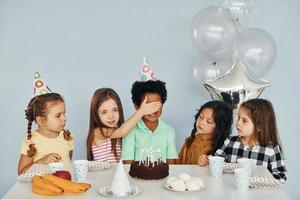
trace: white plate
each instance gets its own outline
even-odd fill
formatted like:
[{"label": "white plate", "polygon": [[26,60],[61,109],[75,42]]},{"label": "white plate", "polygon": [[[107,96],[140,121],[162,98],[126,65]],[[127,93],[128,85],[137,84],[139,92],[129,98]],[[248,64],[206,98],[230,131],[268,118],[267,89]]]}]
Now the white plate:
[{"label": "white plate", "polygon": [[[119,196],[117,196],[112,193],[111,189],[111,185],[100,186],[98,193],[99,191],[99,194],[106,196],[113,197],[121,197]],[[131,185],[132,192],[130,194],[129,192],[127,196],[121,196],[123,197],[130,197],[134,196],[139,195],[142,191],[139,187],[135,185]]]},{"label": "white plate", "polygon": [[237,165],[237,163],[225,163],[223,168],[223,172],[226,173],[233,173],[235,168],[239,167]]},{"label": "white plate", "polygon": [[111,164],[109,163],[98,160],[96,161],[89,161],[88,164],[88,170],[91,171],[95,171],[107,169],[111,167]]},{"label": "white plate", "polygon": [[166,184],[168,183],[165,183],[163,184],[164,188],[165,188],[172,191],[181,192],[194,192],[201,191],[205,189],[205,186],[201,187],[199,190],[187,191],[189,190],[182,191],[176,190],[168,185]]},{"label": "white plate", "polygon": [[275,188],[279,186],[280,184],[280,182],[274,178],[272,177],[263,177],[255,176],[257,177],[252,177],[250,180],[250,187],[259,189],[260,188],[264,189],[265,188]]}]

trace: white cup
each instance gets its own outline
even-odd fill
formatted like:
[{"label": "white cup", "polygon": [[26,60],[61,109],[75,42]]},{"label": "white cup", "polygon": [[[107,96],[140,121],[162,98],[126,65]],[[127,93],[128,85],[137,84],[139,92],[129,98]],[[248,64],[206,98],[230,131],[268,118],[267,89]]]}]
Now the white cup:
[{"label": "white cup", "polygon": [[237,160],[238,168],[243,168],[252,169],[254,165],[254,164],[253,160],[251,160],[247,158],[241,158]]},{"label": "white cup", "polygon": [[235,170],[234,168],[235,185],[236,189],[239,191],[245,191],[249,190],[250,181],[251,175],[251,169],[247,168],[236,168]]},{"label": "white cup", "polygon": [[87,178],[88,168],[88,161],[86,160],[75,160],[77,161],[73,161],[73,167],[75,178],[75,182],[86,182]]},{"label": "white cup", "polygon": [[64,170],[65,164],[62,162],[52,162],[54,163],[49,163],[48,166],[50,173],[55,173],[57,171]]},{"label": "white cup", "polygon": [[210,175],[214,177],[218,177],[222,176],[223,173],[224,161],[225,160],[224,157],[216,156],[208,156],[209,162],[209,167]]}]

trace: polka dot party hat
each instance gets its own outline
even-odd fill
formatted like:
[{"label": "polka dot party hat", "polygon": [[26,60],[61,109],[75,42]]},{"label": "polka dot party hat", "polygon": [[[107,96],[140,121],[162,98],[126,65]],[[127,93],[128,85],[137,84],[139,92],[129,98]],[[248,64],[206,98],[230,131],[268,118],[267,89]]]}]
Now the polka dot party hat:
[{"label": "polka dot party hat", "polygon": [[143,63],[141,69],[140,76],[140,80],[141,82],[145,82],[149,80],[156,81],[156,79],[154,73],[153,73],[149,64],[146,58],[144,56]]},{"label": "polka dot party hat", "polygon": [[52,92],[41,78],[39,73],[37,72],[35,72],[34,76],[33,93],[34,96],[37,96],[48,93],[52,93]]}]

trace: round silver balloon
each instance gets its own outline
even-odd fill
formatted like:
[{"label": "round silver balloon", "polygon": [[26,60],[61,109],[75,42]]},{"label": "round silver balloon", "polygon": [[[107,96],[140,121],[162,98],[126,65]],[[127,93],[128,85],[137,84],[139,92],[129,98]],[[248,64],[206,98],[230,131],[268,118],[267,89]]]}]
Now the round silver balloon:
[{"label": "round silver balloon", "polygon": [[231,58],[224,55],[223,57],[215,58],[209,57],[208,55],[204,55],[196,60],[192,67],[192,78],[195,84],[200,91],[201,96],[205,98],[205,99],[209,99],[210,97],[206,89],[203,84],[204,82],[208,81],[212,81],[217,79],[225,75],[230,69],[232,65],[232,60]]},{"label": "round silver balloon", "polygon": [[256,3],[255,0],[221,0],[220,3],[221,6],[228,9],[236,21],[240,26],[245,27],[248,23],[250,19],[254,16],[255,6]]},{"label": "round silver balloon", "polygon": [[265,31],[261,29],[255,28],[250,28],[243,31],[237,34],[233,49],[233,56],[235,60],[240,59],[244,63],[248,73],[251,77],[258,78],[262,77],[270,70],[274,63],[276,55],[276,47],[275,42],[271,35]]},{"label": "round silver balloon", "polygon": [[217,54],[228,51],[232,47],[233,43],[237,30],[234,20],[228,10],[224,8],[216,6],[208,6],[201,10],[197,13],[193,20],[192,27],[192,34],[193,40],[201,49],[207,53],[212,54]]},{"label": "round silver balloon", "polygon": [[219,100],[224,101],[232,105],[234,109],[238,108],[242,102],[255,98],[259,97],[265,88],[269,86],[269,82],[262,80],[255,80],[249,77],[242,63],[238,61],[238,62],[234,64],[230,72],[223,77],[212,81],[208,81],[203,84],[209,92],[213,100]]}]

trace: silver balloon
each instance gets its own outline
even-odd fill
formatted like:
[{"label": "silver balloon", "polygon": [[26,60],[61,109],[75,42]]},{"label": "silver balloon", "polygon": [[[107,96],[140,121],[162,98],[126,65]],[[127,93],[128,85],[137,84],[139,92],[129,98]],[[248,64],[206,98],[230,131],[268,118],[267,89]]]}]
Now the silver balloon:
[{"label": "silver balloon", "polygon": [[220,5],[225,8],[227,8],[235,19],[237,23],[241,26],[245,26],[253,16],[254,15],[255,7],[255,0],[221,0]]},{"label": "silver balloon", "polygon": [[234,109],[239,107],[241,103],[250,99],[256,98],[260,96],[264,89],[269,86],[269,82],[262,80],[255,80],[249,77],[246,72],[242,63],[238,61],[238,62],[234,64],[230,72],[223,77],[219,79],[212,81],[208,81],[203,84],[209,92],[213,100],[221,100],[226,102],[232,105]]},{"label": "silver balloon", "polygon": [[232,46],[237,30],[235,23],[229,11],[224,8],[216,6],[209,6],[197,12],[199,13],[194,17],[192,25],[192,29],[193,39],[196,45],[198,45],[204,52],[212,54],[216,54],[228,51]]},{"label": "silver balloon", "polygon": [[276,55],[276,47],[275,42],[271,35],[265,31],[261,29],[255,28],[250,28],[243,31],[237,34],[233,49],[233,55],[234,59],[240,59],[244,63],[248,73],[252,77],[256,78],[260,78],[266,74],[270,70],[274,63]]},{"label": "silver balloon", "polygon": [[223,57],[216,58],[212,58],[207,55],[205,55],[200,58],[198,58],[192,67],[192,77],[194,82],[200,90],[200,92],[201,96],[207,99],[209,99],[209,94],[208,96],[207,91],[203,84],[204,82],[209,81],[215,80],[225,75],[230,69],[232,65],[232,60],[224,55]]}]

